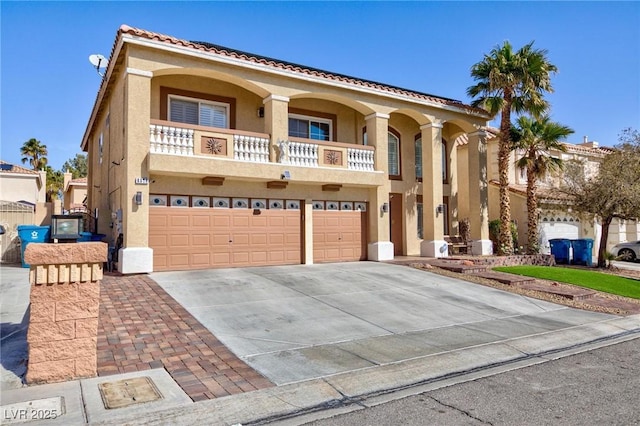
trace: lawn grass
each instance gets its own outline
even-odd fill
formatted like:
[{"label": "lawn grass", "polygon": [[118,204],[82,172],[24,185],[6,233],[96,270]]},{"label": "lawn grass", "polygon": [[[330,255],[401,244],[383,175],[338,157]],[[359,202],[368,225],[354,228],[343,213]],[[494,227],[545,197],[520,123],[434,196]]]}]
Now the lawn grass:
[{"label": "lawn grass", "polygon": [[492,268],[497,271],[504,272],[576,285],[608,293],[636,299],[640,299],[640,281],[615,275],[586,270],[562,267],[534,266],[523,265],[521,266],[499,267]]}]

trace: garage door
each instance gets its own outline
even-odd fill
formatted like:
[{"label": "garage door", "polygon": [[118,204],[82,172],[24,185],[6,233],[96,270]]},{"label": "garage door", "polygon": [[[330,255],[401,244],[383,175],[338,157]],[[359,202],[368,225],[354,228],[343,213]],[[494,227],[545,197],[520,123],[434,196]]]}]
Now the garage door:
[{"label": "garage door", "polygon": [[154,271],[171,270],[202,269],[206,268],[294,264],[301,264],[301,215],[299,209],[289,209],[249,208],[251,200],[245,199],[241,208],[232,208],[232,200],[228,199],[230,208],[150,206],[149,211],[149,245],[154,251]]},{"label": "garage door", "polygon": [[564,239],[578,239],[580,236],[580,223],[578,219],[570,218],[543,218],[543,219],[540,225],[540,242],[541,252],[545,254],[550,254],[550,249],[549,240],[561,238]]},{"label": "garage door", "polygon": [[367,247],[366,218],[366,203],[319,201],[314,201],[313,206],[313,255],[315,263],[366,260]]}]

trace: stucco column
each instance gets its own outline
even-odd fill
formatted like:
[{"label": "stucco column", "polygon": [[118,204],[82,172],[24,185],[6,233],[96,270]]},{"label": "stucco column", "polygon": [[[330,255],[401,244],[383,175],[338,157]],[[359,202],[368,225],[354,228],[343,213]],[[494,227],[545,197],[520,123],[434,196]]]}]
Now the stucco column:
[{"label": "stucco column", "polygon": [[421,126],[422,150],[422,173],[423,209],[423,240],[421,244],[421,256],[436,257],[448,257],[448,248],[444,236],[443,213],[439,207],[442,203],[443,199],[442,176],[442,130],[443,126],[439,121]]},{"label": "stucco column", "polygon": [[482,130],[468,134],[469,142],[468,147],[469,181],[469,214],[470,228],[472,240],[472,254],[477,255],[488,255],[492,254],[492,243],[489,237],[488,218],[488,210],[487,153],[486,132]]},{"label": "stucco column", "polygon": [[[386,179],[384,185],[370,189],[370,202],[368,210],[369,230],[368,259],[376,261],[390,260],[394,258],[394,247],[390,240],[389,203],[390,182]],[[366,117],[367,145],[375,147],[375,170],[384,171],[388,170],[388,126],[389,114],[375,113]],[[384,207],[386,204],[386,212]]]},{"label": "stucco column", "polygon": [[278,145],[280,141],[286,141],[288,138],[288,110],[289,98],[284,96],[275,95],[271,95],[263,100],[264,107],[265,133],[269,134],[271,138],[270,143],[270,162],[277,162],[279,152]]},{"label": "stucco column", "polygon": [[310,198],[304,200],[303,211],[303,220],[304,244],[304,256],[303,263],[309,265],[313,264],[314,262],[313,246],[314,242],[313,237],[313,200]]},{"label": "stucco column", "polygon": [[626,230],[627,234],[627,241],[631,241],[640,240],[640,221],[636,220],[627,220],[626,224],[627,224]]},{"label": "stucco column", "polygon": [[[150,148],[150,129],[151,72],[131,68],[127,68],[125,72],[125,103],[124,118],[125,128],[123,160],[116,167],[116,172],[126,177],[122,184],[123,246],[118,255],[118,271],[125,274],[134,273],[144,273],[153,271],[153,250],[148,247],[148,228],[149,184],[136,184],[135,178],[149,178],[148,165],[147,161]],[[136,195],[140,191],[142,203],[136,203]]]}]

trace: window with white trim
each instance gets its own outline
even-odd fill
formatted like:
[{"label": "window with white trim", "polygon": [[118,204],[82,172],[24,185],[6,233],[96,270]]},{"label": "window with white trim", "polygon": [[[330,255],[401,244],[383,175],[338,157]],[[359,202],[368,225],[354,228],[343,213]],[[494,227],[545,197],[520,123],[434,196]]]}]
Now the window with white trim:
[{"label": "window with white trim", "polygon": [[332,121],[327,119],[296,114],[289,114],[289,118],[288,122],[289,128],[289,136],[310,139],[325,141],[330,141],[332,133]]},{"label": "window with white trim", "polygon": [[178,96],[169,96],[169,121],[178,122],[188,124],[221,128],[229,128],[229,104],[219,102],[207,101]]}]

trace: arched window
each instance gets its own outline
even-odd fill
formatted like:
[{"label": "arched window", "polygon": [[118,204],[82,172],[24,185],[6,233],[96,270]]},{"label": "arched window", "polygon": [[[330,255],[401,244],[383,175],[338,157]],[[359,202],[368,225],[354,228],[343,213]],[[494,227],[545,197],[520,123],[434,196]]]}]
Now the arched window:
[{"label": "arched window", "polygon": [[388,136],[388,174],[391,179],[401,179],[401,157],[400,136],[397,132],[392,129],[389,129]]},{"label": "arched window", "polygon": [[444,183],[448,183],[449,169],[448,171],[449,166],[447,150],[447,142],[443,137],[442,142],[442,182]]}]

